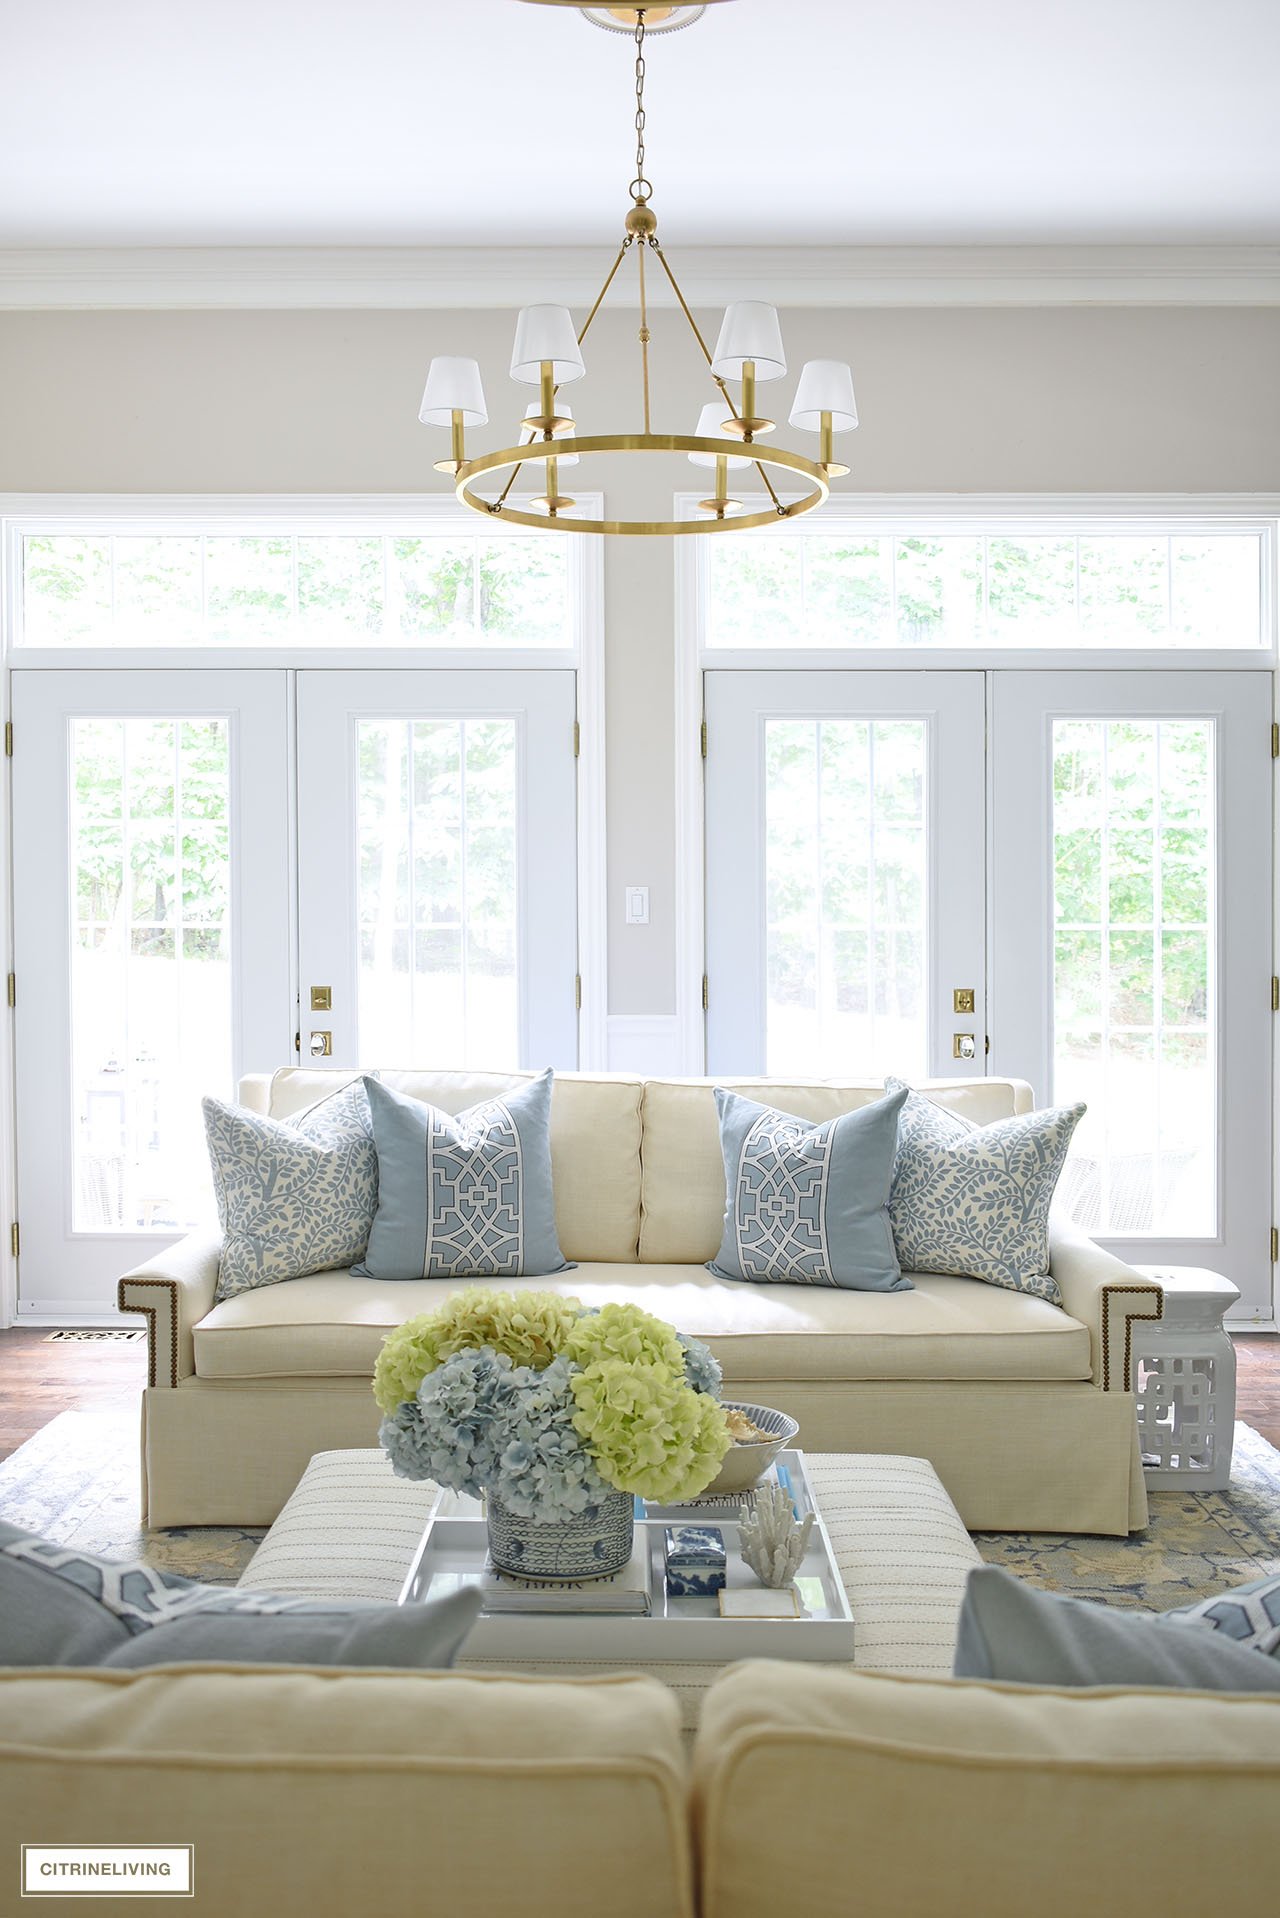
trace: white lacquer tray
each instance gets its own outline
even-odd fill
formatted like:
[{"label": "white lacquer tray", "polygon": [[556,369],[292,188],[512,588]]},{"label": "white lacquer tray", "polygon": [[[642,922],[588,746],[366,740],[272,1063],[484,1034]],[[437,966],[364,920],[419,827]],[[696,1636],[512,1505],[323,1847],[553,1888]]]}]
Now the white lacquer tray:
[{"label": "white lacquer tray", "polygon": [[[801,1519],[811,1510],[816,1518],[795,1584],[800,1604],[800,1616],[774,1619],[721,1617],[718,1597],[667,1597],[663,1577],[663,1531],[668,1524],[697,1521],[722,1529],[728,1558],[727,1581],[729,1590],[761,1590],[758,1580],[741,1560],[737,1543],[741,1498],[703,1499],[676,1506],[637,1503],[636,1531],[647,1571],[650,1615],[481,1613],[467,1639],[467,1658],[604,1660],[613,1662],[660,1661],[726,1662],[747,1657],[781,1657],[842,1663],[854,1657],[854,1623],[829,1536],[807,1476],[803,1451],[784,1450],[766,1477],[787,1483]],[[399,1603],[429,1600],[484,1580],[488,1535],[480,1502],[444,1490],[433,1507],[400,1594]]]}]

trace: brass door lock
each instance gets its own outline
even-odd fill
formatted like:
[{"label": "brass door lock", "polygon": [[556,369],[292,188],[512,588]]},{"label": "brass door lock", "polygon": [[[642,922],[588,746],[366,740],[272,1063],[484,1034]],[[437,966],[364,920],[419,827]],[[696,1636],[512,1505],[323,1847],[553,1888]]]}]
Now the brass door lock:
[{"label": "brass door lock", "polygon": [[962,988],[953,990],[953,1009],[956,1014],[970,1014],[974,1012],[976,1007],[975,989],[969,988]]},{"label": "brass door lock", "polygon": [[313,1030],[310,1035],[309,1051],[312,1058],[328,1057],[332,1056],[332,1033],[328,1030]]},{"label": "brass door lock", "polygon": [[953,1057],[959,1060],[972,1061],[976,1059],[976,1042],[975,1035],[971,1033],[954,1033],[953,1038]]}]

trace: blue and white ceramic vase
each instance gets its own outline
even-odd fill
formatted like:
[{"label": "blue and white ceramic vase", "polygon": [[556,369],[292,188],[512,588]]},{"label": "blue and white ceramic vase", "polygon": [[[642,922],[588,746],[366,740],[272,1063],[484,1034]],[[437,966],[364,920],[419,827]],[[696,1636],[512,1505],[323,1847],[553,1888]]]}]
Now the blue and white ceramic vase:
[{"label": "blue and white ceramic vase", "polygon": [[487,1494],[487,1519],[489,1555],[496,1570],[519,1577],[573,1581],[611,1575],[627,1564],[633,1548],[634,1508],[631,1495],[611,1490],[599,1503],[589,1507],[580,1517],[565,1523],[546,1523],[514,1514],[492,1493]]}]

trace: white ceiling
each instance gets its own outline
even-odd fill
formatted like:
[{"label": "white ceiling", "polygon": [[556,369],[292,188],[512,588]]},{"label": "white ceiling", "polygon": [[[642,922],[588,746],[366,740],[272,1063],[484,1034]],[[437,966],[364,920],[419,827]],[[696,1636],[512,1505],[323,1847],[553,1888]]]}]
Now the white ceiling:
[{"label": "white ceiling", "polygon": [[[620,227],[633,160],[631,48],[564,9],[480,0],[0,0],[0,247],[607,244]],[[1280,241],[1279,0],[739,0],[649,47],[649,172],[668,244],[1264,243]]]}]

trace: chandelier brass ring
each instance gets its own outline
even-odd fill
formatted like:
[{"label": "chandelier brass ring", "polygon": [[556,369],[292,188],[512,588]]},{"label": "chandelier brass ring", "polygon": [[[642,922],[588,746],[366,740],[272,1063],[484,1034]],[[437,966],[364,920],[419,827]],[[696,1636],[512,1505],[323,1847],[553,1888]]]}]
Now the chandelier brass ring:
[{"label": "chandelier brass ring", "polygon": [[818,463],[781,447],[750,447],[751,461],[800,474],[814,489],[797,500],[751,513],[727,515],[722,519],[649,521],[574,519],[558,520],[487,500],[471,490],[474,481],[486,473],[543,462],[568,449],[579,455],[641,452],[724,455],[726,442],[689,435],[632,434],[585,436],[557,444],[544,442],[504,449],[469,460],[457,474],[456,496],[464,505],[504,522],[546,530],[550,524],[562,524],[564,530],[608,535],[679,536],[727,531],[744,531],[774,525],[802,515],[823,504],[829,496],[828,479]]}]

